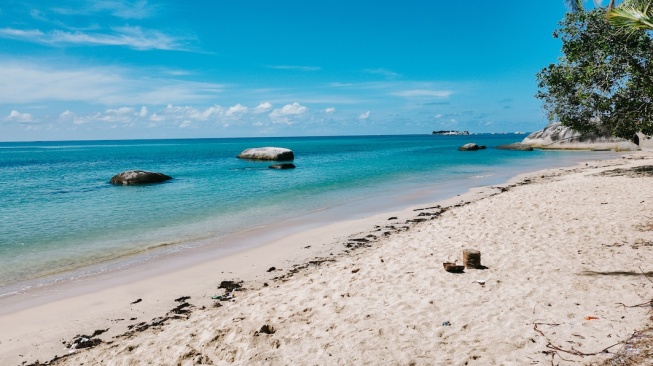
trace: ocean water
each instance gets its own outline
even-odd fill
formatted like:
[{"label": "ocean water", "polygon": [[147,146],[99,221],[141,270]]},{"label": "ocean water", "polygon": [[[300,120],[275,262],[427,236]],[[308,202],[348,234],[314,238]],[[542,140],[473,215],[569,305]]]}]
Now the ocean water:
[{"label": "ocean water", "polygon": [[[437,199],[464,192],[471,187],[499,183],[518,173],[556,166],[569,165],[581,160],[601,157],[607,154],[551,151],[520,152],[496,150],[495,146],[522,140],[524,135],[494,135],[448,136],[413,135],[409,136],[377,136],[163,140],[0,143],[0,297],[28,289],[116,268],[196,246],[220,246],[225,236],[258,226],[274,226],[320,215],[320,220],[349,218]],[[286,147],[294,150],[296,170],[268,170],[269,162],[254,162],[235,158],[243,149],[264,146]],[[118,172],[139,169],[165,173],[175,178],[162,184],[138,186],[117,186],[109,184],[109,179]],[[488,145],[487,151],[458,152],[457,147],[468,142]]]}]

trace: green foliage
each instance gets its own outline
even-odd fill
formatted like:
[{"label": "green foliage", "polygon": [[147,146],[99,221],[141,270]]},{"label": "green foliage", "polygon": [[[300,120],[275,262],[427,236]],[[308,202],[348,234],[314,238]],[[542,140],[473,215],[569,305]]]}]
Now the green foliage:
[{"label": "green foliage", "polygon": [[643,31],[624,32],[612,26],[606,19],[606,9],[598,8],[588,12],[568,13],[560,24],[560,28],[554,32],[554,37],[562,40],[563,44],[562,50],[564,55],[557,64],[552,64],[545,68],[537,75],[539,90],[535,97],[543,100],[545,109],[551,120],[558,120],[563,124],[583,133],[607,134],[630,139],[638,131],[653,136],[653,107],[650,103],[653,99],[653,42],[649,35]]}]

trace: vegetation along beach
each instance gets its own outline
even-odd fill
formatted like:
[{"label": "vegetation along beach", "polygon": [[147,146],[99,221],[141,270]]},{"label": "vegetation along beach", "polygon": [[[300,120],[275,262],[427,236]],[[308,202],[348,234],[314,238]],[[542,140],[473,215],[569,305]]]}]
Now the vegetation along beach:
[{"label": "vegetation along beach", "polygon": [[568,1],[511,4],[423,2],[203,2],[182,5],[168,0],[68,0],[58,3],[16,0],[0,7],[0,365],[653,365],[653,114],[653,2],[644,0]]}]

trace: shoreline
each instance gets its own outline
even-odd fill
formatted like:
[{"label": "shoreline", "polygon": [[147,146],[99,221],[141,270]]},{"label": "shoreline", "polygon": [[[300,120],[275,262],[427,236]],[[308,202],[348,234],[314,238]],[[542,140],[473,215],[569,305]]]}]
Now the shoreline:
[{"label": "shoreline", "polygon": [[[128,326],[143,322],[147,322],[176,305],[174,299],[185,296],[191,296],[194,308],[211,307],[214,302],[210,297],[218,292],[215,286],[224,280],[244,280],[247,288],[253,291],[261,291],[264,282],[272,282],[273,277],[288,275],[294,267],[316,258],[336,258],[337,263],[369,250],[353,251],[345,247],[350,237],[363,238],[370,234],[378,237],[374,245],[389,239],[379,237],[377,230],[390,223],[401,228],[388,236],[393,237],[411,231],[426,221],[405,223],[406,221],[420,219],[419,214],[427,206],[439,205],[456,209],[496,196],[505,190],[494,187],[477,187],[464,194],[431,204],[416,205],[397,212],[383,213],[364,218],[335,223],[294,233],[277,238],[268,244],[232,254],[227,257],[199,264],[167,274],[162,273],[146,278],[139,278],[122,273],[120,281],[99,289],[93,289],[97,284],[82,280],[75,284],[81,292],[62,294],[63,298],[16,312],[0,314],[0,327],[4,329],[21,329],[17,334],[0,336],[0,346],[5,350],[0,361],[17,364],[23,361],[32,362],[37,359],[48,359],[65,353],[61,344],[62,339],[68,340],[76,334],[86,334],[95,329],[110,329],[102,338],[106,339],[126,332]],[[559,171],[573,171],[579,169],[587,162],[573,167],[548,169],[518,175],[499,187],[515,187],[534,177],[551,175],[541,180],[553,179]],[[595,165],[621,163],[624,157],[591,163]],[[164,262],[147,263],[145,267],[166,266]],[[164,272],[161,267],[148,269]],[[389,216],[398,217],[394,220],[388,220]],[[271,272],[266,272],[273,267],[277,268]],[[57,326],[56,321],[66,324]]]}]

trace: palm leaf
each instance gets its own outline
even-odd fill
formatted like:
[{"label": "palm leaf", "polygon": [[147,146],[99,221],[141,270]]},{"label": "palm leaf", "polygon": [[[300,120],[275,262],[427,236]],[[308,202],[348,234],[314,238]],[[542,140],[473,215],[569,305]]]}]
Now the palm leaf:
[{"label": "palm leaf", "polygon": [[573,12],[580,12],[584,11],[584,6],[583,8],[582,0],[565,0],[565,3],[568,8]]},{"label": "palm leaf", "polygon": [[653,30],[653,19],[650,15],[649,8],[639,9],[632,7],[618,6],[607,13],[607,20],[614,26],[627,29],[634,30],[642,29],[647,30]]}]

